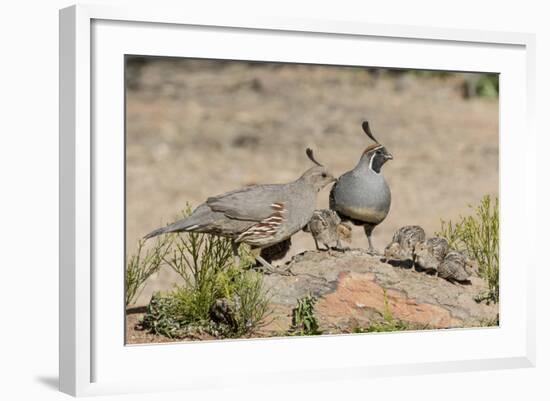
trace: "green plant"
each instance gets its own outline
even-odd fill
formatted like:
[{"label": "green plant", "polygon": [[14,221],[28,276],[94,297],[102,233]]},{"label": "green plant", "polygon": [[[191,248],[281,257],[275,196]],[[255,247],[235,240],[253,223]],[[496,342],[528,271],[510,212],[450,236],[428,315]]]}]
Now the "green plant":
[{"label": "green plant", "polygon": [[231,332],[233,336],[244,336],[261,327],[271,312],[269,308],[269,303],[270,299],[268,291],[263,289],[263,281],[261,273],[249,271],[240,271],[237,276],[232,285],[233,290],[231,295],[235,305],[236,305],[235,322],[236,323]]},{"label": "green plant", "polygon": [[468,74],[463,83],[464,96],[467,98],[479,97],[498,98],[499,94],[499,75],[492,73],[480,73],[476,74]]},{"label": "green plant", "polygon": [[171,296],[164,296],[159,293],[155,293],[147,306],[145,315],[139,323],[142,329],[146,329],[153,334],[158,334],[166,336],[170,338],[175,338],[182,337],[186,322],[182,320],[176,312],[178,307],[175,298]]},{"label": "green plant", "polygon": [[479,76],[475,83],[475,92],[477,96],[495,98],[499,96],[499,75],[497,74],[484,73]]},{"label": "green plant", "polygon": [[[243,337],[249,335],[262,326],[269,314],[269,297],[267,291],[263,289],[262,277],[259,273],[232,268],[219,274],[209,287],[177,287],[172,291],[165,294],[158,293],[154,295],[149,304],[140,325],[151,332],[173,338],[183,338],[206,334],[216,337],[225,338]],[[228,308],[225,312],[225,320],[216,320],[213,316],[213,306],[219,299],[227,302]]]},{"label": "green plant", "polygon": [[[226,238],[198,233],[186,232],[172,234],[171,251],[169,254],[165,254],[164,261],[169,266],[184,279],[185,284],[189,287],[200,287],[204,285],[209,286],[216,275],[233,264],[233,252],[231,240]],[[238,266],[247,267],[252,262],[252,258],[249,248],[242,244],[239,249],[240,262]],[[183,212],[181,217],[186,217],[190,215],[192,211],[189,203]]]},{"label": "green plant", "polygon": [[293,308],[292,313],[291,333],[295,335],[317,335],[323,333],[319,329],[319,325],[314,312],[314,307],[317,301],[315,297],[310,294],[297,300],[297,305]]},{"label": "green plant", "polygon": [[[164,254],[163,261],[183,278],[183,284],[167,294],[156,294],[151,301],[141,323],[141,327],[154,333],[176,338],[191,337],[197,334],[205,333],[217,337],[239,337],[248,335],[261,326],[269,313],[269,294],[263,287],[263,278],[261,274],[246,269],[253,261],[249,248],[242,246],[239,252],[240,262],[238,266],[233,263],[233,254],[231,241],[227,239],[200,233],[170,233],[170,250]],[[191,209],[188,205],[183,216],[191,214]]]},{"label": "green plant", "polygon": [[137,298],[143,289],[146,281],[150,276],[159,270],[163,260],[170,248],[170,238],[166,237],[161,237],[156,240],[151,248],[145,250],[145,240],[139,240],[137,251],[127,259],[125,275],[125,305],[127,306],[135,302]]},{"label": "green plant", "polygon": [[383,320],[380,322],[372,323],[366,327],[354,327],[352,331],[355,333],[384,332],[391,332],[409,330],[411,329],[410,325],[407,322],[394,318],[390,308],[386,291],[384,288],[383,292],[384,300],[384,309],[382,315]]},{"label": "green plant", "polygon": [[456,223],[441,221],[441,231],[435,234],[448,240],[451,247],[460,251],[463,251],[476,260],[479,268],[479,273],[486,281],[488,285],[488,292],[476,298],[477,301],[488,301],[498,302],[499,298],[499,205],[498,196],[493,202],[490,196],[485,195],[477,207],[468,206],[474,211],[473,215],[463,217]]}]

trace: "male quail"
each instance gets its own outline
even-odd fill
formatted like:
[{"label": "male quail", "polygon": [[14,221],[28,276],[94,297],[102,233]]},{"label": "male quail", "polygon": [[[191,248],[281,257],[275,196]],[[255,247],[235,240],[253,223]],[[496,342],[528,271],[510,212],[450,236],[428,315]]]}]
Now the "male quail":
[{"label": "male quail", "polygon": [[321,243],[325,248],[326,251],[334,248],[339,250],[343,250],[341,243],[342,239],[348,243],[351,239],[351,227],[345,223],[342,223],[340,218],[335,211],[328,209],[322,209],[318,210],[315,210],[310,221],[303,231],[311,232],[317,250],[321,250],[319,243]]},{"label": "male quail", "polygon": [[415,264],[419,270],[425,271],[429,273],[437,273],[438,267],[444,260],[449,250],[449,244],[444,238],[438,237],[434,237],[424,241],[420,242],[415,245],[414,250]]},{"label": "male quail", "polygon": [[[301,177],[292,182],[284,184],[256,185],[237,190],[209,198],[195,209],[190,216],[153,231],[145,236],[146,239],[162,234],[186,231],[209,234],[227,237],[232,240],[234,256],[238,257],[238,247],[240,243],[245,243],[254,248],[265,248],[276,244],[289,238],[295,233],[303,228],[310,220],[315,209],[317,193],[328,184],[335,181],[334,177],[328,172],[326,168],[315,160],[312,150],[308,148],[306,152],[308,158],[316,165],[304,173]],[[259,255],[255,258],[269,271],[274,271],[273,267]]]},{"label": "male quail", "polygon": [[385,162],[394,158],[372,135],[368,122],[364,120],[362,127],[367,136],[376,142],[366,148],[355,168],[342,175],[333,186],[330,195],[330,208],[336,211],[344,221],[351,221],[354,225],[362,225],[369,242],[369,253],[376,254],[371,239],[373,229],[385,219],[389,211],[391,203],[391,195],[389,187],[381,173],[381,169]]},{"label": "male quail", "polygon": [[437,267],[437,276],[452,282],[467,282],[474,270],[473,261],[460,252],[456,251],[449,251],[442,263]]},{"label": "male quail", "polygon": [[425,233],[421,226],[414,225],[412,226],[404,226],[397,230],[393,236],[392,241],[385,249],[384,256],[389,259],[407,262],[412,266],[414,260],[414,252],[415,246],[425,240]]}]

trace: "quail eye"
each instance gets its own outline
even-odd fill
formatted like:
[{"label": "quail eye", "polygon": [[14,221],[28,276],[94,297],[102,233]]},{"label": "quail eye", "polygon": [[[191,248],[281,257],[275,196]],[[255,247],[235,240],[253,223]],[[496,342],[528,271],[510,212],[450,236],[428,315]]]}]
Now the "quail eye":
[{"label": "quail eye", "polygon": [[327,176],[327,174],[326,173],[322,173],[322,178],[326,178]]}]

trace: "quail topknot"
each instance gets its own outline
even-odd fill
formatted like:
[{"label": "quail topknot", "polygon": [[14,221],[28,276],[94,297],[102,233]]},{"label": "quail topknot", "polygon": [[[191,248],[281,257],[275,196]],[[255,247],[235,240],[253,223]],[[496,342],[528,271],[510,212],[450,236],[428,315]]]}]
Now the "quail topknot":
[{"label": "quail topknot", "polygon": [[[287,239],[300,230],[310,221],[314,211],[318,192],[327,185],[336,180],[325,167],[315,160],[312,150],[308,148],[306,152],[308,158],[316,165],[302,174],[297,180],[284,184],[255,185],[209,198],[195,209],[190,216],[153,231],[145,236],[146,239],[162,234],[186,231],[191,232],[211,234],[231,238],[234,256],[238,258],[238,248],[241,242],[247,244],[254,248],[264,248],[269,247]],[[255,257],[265,269],[271,272],[275,271],[272,265],[259,255]]]},{"label": "quail topknot", "polygon": [[374,228],[382,222],[389,213],[391,202],[391,193],[389,187],[381,173],[382,166],[394,157],[373,137],[368,121],[364,121],[362,125],[363,130],[368,137],[372,139],[375,143],[367,147],[363,153],[357,165],[351,170],[340,176],[332,188],[330,195],[330,208],[336,211],[344,221],[350,221],[354,224],[363,226],[366,235],[369,243],[369,253],[376,254],[371,238]]},{"label": "quail topknot", "polygon": [[335,211],[328,209],[320,209],[314,211],[313,216],[303,231],[310,232],[314,240],[315,244],[317,250],[321,250],[320,244],[324,246],[326,251],[333,249],[344,250],[341,241],[350,242],[352,229],[348,224],[342,222],[339,216]]}]

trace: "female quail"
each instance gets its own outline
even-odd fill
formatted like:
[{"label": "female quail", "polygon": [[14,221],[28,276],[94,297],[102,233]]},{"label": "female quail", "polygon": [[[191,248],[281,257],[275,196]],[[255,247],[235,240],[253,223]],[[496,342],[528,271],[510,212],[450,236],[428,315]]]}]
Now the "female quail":
[{"label": "female quail", "polygon": [[330,208],[336,211],[342,219],[350,221],[354,224],[363,226],[366,235],[369,243],[369,253],[376,254],[371,239],[373,229],[385,219],[390,209],[391,201],[391,195],[389,187],[381,173],[381,169],[385,162],[394,157],[375,139],[370,130],[368,122],[364,120],[362,127],[364,132],[376,143],[366,148],[355,168],[342,175],[333,186],[329,198]]},{"label": "female quail", "polygon": [[[153,231],[145,236],[146,239],[162,234],[186,231],[216,235],[230,238],[233,242],[234,255],[238,257],[238,247],[240,243],[245,243],[254,248],[266,248],[288,239],[295,233],[303,228],[310,220],[315,209],[317,193],[328,184],[335,181],[334,177],[320,164],[315,159],[311,149],[307,149],[306,153],[310,160],[316,164],[295,181],[285,184],[255,185],[209,198],[195,209],[190,216]],[[255,257],[269,272],[275,269],[259,255]]]}]

